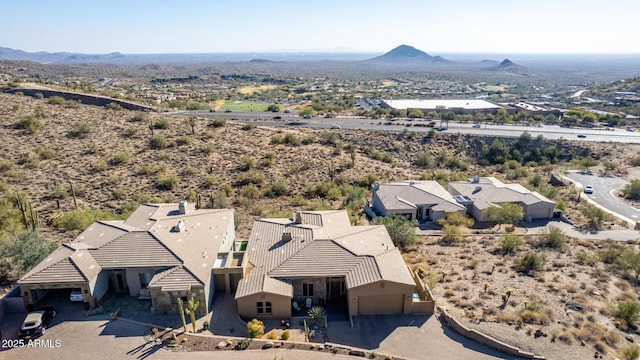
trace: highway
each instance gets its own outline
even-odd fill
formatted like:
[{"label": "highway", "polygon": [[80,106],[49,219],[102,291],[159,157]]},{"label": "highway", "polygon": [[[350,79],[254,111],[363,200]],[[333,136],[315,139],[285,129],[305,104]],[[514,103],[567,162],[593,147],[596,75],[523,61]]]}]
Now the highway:
[{"label": "highway", "polygon": [[[310,119],[303,119],[294,112],[286,114],[282,112],[275,113],[271,112],[234,112],[182,111],[180,115],[194,115],[207,118],[222,118],[243,123],[250,122],[262,126],[285,127],[301,127],[317,129],[329,129],[334,124],[340,125],[341,129],[363,130],[398,131],[405,129],[417,132],[427,132],[432,128],[412,125],[417,124],[425,124],[430,120],[398,120],[376,119],[342,117],[330,118],[314,117]],[[596,142],[640,143],[640,132],[630,132],[623,129],[608,129],[604,130],[571,128],[566,128],[555,125],[536,126],[502,125],[484,124],[479,128],[474,128],[472,123],[464,123],[450,122],[447,129],[442,132],[453,134],[466,134],[508,137],[518,137],[527,130],[534,138],[541,134],[545,139],[562,139],[579,141]],[[579,134],[585,136],[579,138]],[[275,120],[274,117],[281,117]]]}]

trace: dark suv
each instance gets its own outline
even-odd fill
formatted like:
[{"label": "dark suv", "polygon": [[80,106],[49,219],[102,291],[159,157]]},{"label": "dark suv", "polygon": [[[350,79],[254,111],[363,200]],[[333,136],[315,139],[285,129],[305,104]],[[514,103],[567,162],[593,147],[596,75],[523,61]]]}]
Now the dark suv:
[{"label": "dark suv", "polygon": [[19,331],[19,336],[21,339],[38,337],[44,334],[51,320],[56,316],[56,310],[52,307],[44,307],[44,308],[31,312],[27,315]]}]

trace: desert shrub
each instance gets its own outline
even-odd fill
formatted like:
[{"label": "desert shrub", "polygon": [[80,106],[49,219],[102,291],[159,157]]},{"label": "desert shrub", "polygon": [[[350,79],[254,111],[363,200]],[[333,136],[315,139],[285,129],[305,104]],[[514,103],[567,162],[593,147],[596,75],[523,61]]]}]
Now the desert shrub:
[{"label": "desert shrub", "polygon": [[48,98],[48,103],[54,105],[62,105],[65,103],[65,99],[59,96],[52,96]]},{"label": "desert shrub", "polygon": [[210,188],[215,187],[213,186],[217,184],[217,176],[214,174],[208,175],[203,184],[203,186],[206,188]]},{"label": "desert shrub", "polygon": [[295,146],[299,146],[301,143],[300,139],[295,136],[294,134],[288,133],[287,133],[284,138],[284,143],[290,145]]},{"label": "desert shrub", "polygon": [[249,170],[254,169],[257,163],[256,159],[251,156],[247,155],[243,155],[240,160],[241,164],[241,168],[244,170]]},{"label": "desert shrub", "polygon": [[168,129],[170,128],[170,124],[169,120],[165,118],[161,118],[156,121],[153,126],[156,129]]},{"label": "desert shrub", "polygon": [[290,335],[289,336],[289,331],[285,330],[286,331],[283,331],[280,337],[280,339],[285,341],[289,339]]},{"label": "desert shrub", "polygon": [[180,146],[189,145],[191,142],[190,138],[186,136],[181,136],[177,138],[175,142],[177,146]]},{"label": "desert shrub", "polygon": [[640,318],[640,303],[634,301],[626,300],[619,303],[618,304],[615,311],[615,315],[626,322],[628,326],[633,326],[636,321]]},{"label": "desert shrub", "polygon": [[238,343],[235,347],[236,350],[245,350],[249,347],[250,343],[250,340],[248,339],[244,339],[238,342]]},{"label": "desert shrub", "polygon": [[272,340],[276,340],[277,338],[277,337],[274,331],[272,330],[268,332],[265,336],[267,339]]},{"label": "desert shrub", "polygon": [[435,162],[434,158],[430,153],[425,151],[426,152],[421,152],[417,154],[416,161],[415,160],[416,166],[424,168],[429,168],[433,166]]},{"label": "desert shrub", "polygon": [[317,136],[313,134],[308,134],[301,140],[302,144],[306,145],[314,143],[317,141]]},{"label": "desert shrub", "polygon": [[237,184],[242,185],[253,184],[258,185],[264,182],[265,177],[264,174],[253,170],[251,170],[246,172],[239,175],[237,179]]},{"label": "desert shrub", "polygon": [[98,159],[94,164],[95,165],[93,167],[95,171],[100,172],[107,170],[108,166],[108,165],[106,161],[102,159]]},{"label": "desert shrub", "polygon": [[640,356],[640,349],[639,345],[631,344],[624,347],[623,347],[619,350],[620,354],[624,357],[625,360],[637,360]]},{"label": "desert shrub", "polygon": [[225,126],[227,120],[218,118],[219,119],[213,119],[209,124],[210,127],[217,128]]},{"label": "desert shrub", "polygon": [[292,198],[291,203],[294,206],[303,206],[307,205],[308,201],[302,195],[298,194],[297,194]]},{"label": "desert shrub", "polygon": [[150,140],[150,147],[153,149],[164,149],[168,147],[170,143],[169,142],[163,135],[154,135]]},{"label": "desert shrub", "polygon": [[269,167],[275,164],[276,153],[273,151],[268,151],[265,155],[261,162],[262,165],[266,167]]},{"label": "desert shrub", "polygon": [[392,215],[385,217],[378,217],[373,220],[371,224],[378,225],[384,225],[391,239],[396,246],[402,248],[406,248],[414,244],[416,240],[416,234],[415,229],[417,225],[416,221],[407,219],[405,216],[397,215]]},{"label": "desert shrub", "polygon": [[470,218],[466,216],[456,212],[457,213],[447,213],[445,218],[437,219],[437,223],[442,226],[448,225],[459,226],[463,226],[468,227],[473,226],[474,222],[473,218]]},{"label": "desert shrub", "polygon": [[544,255],[539,255],[533,252],[528,252],[515,260],[515,264],[518,268],[520,272],[521,271],[528,274],[529,272],[534,271],[541,270],[546,262]]},{"label": "desert shrub", "polygon": [[257,319],[253,319],[247,323],[247,328],[249,335],[250,338],[260,338],[264,333],[264,326],[263,322]]},{"label": "desert shrub", "polygon": [[12,235],[7,241],[0,242],[0,258],[11,263],[11,269],[6,271],[2,268],[3,275],[9,278],[4,280],[15,280],[11,278],[18,278],[31,269],[48,256],[56,247],[56,243],[49,240],[35,231],[30,231]]},{"label": "desert shrub", "polygon": [[602,248],[598,253],[600,260],[608,264],[612,264],[619,260],[620,256],[624,250],[624,246],[623,246],[616,241],[608,239]]},{"label": "desert shrub", "polygon": [[556,249],[562,249],[566,246],[567,238],[560,228],[553,226],[549,226],[547,229],[543,230],[541,234],[538,237],[538,242],[539,246],[548,247]]},{"label": "desert shrub", "polygon": [[43,146],[37,146],[34,150],[34,151],[38,156],[40,159],[44,160],[51,159],[55,157],[55,153],[53,149]]},{"label": "desert shrub", "polygon": [[289,184],[287,180],[283,179],[278,179],[277,181],[273,183],[265,194],[266,196],[277,197],[287,195],[289,194]]},{"label": "desert shrub", "polygon": [[36,168],[39,166],[40,162],[40,158],[38,154],[32,151],[29,151],[24,155],[22,160],[21,163],[30,168]]},{"label": "desert shrub", "polygon": [[113,102],[111,102],[106,105],[106,107],[107,109],[112,110],[122,110],[122,108],[120,104]]},{"label": "desert shrub", "polygon": [[284,144],[284,136],[281,134],[276,134],[271,137],[271,143],[276,144]]},{"label": "desert shrub", "polygon": [[57,228],[62,228],[68,230],[72,230],[83,231],[96,221],[101,220],[113,220],[118,218],[113,213],[106,211],[87,209],[77,209],[62,214],[61,216],[56,217],[52,225]]},{"label": "desert shrub", "polygon": [[157,180],[157,188],[161,190],[171,190],[175,188],[179,182],[180,179],[175,175],[168,175],[170,176],[163,177],[159,177]]},{"label": "desert shrub", "polygon": [[27,130],[32,133],[37,133],[44,125],[43,121],[41,120],[37,117],[33,115],[24,115],[26,116],[22,116],[18,124],[18,127]]},{"label": "desert shrub", "polygon": [[240,196],[241,196],[248,199],[258,199],[260,196],[260,191],[258,187],[254,184],[253,183],[249,183],[241,188],[239,192]]},{"label": "desert shrub", "polygon": [[118,165],[127,163],[129,160],[129,155],[127,152],[123,151],[119,151],[113,155],[110,161],[111,166],[112,165]]},{"label": "desert shrub", "polygon": [[241,130],[248,131],[256,128],[257,126],[256,124],[248,123],[249,124],[244,124],[241,128]]},{"label": "desert shrub", "polygon": [[60,184],[57,184],[54,188],[51,195],[51,198],[56,199],[63,199],[67,198],[69,194],[68,189],[64,186]]},{"label": "desert shrub", "polygon": [[502,234],[500,237],[500,246],[502,251],[506,253],[513,253],[517,250],[524,245],[524,241],[520,236],[513,234]]},{"label": "desert shrub", "polygon": [[12,161],[0,158],[0,172],[6,171],[12,169],[15,165]]},{"label": "desert shrub", "polygon": [[81,123],[77,125],[69,132],[69,137],[74,138],[85,138],[90,131],[90,125],[87,123]]},{"label": "desert shrub", "polygon": [[369,173],[359,178],[355,181],[355,185],[362,187],[368,187],[379,180],[379,176],[373,173]]},{"label": "desert shrub", "polygon": [[218,190],[210,199],[210,207],[214,209],[220,209],[229,208],[231,204],[230,203],[227,193],[223,190]]},{"label": "desert shrub", "polygon": [[445,224],[443,228],[443,235],[440,242],[447,245],[458,244],[462,239],[462,235],[460,230],[458,226],[453,225]]},{"label": "desert shrub", "polygon": [[141,122],[145,120],[146,120],[147,116],[145,113],[141,112],[136,112],[134,116],[130,119],[130,121],[135,122]]},{"label": "desert shrub", "polygon": [[543,325],[547,323],[548,321],[545,314],[543,313],[529,310],[525,310],[521,312],[520,317],[522,321],[522,322],[530,324],[538,324]]},{"label": "desert shrub", "polygon": [[34,116],[38,118],[43,118],[47,116],[46,110],[44,106],[40,105],[38,106],[37,106],[33,113]]}]

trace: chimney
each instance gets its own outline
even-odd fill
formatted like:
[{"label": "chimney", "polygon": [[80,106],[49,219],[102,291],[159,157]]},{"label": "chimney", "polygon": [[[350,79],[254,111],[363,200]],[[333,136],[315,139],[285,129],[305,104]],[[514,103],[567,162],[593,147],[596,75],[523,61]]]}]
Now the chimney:
[{"label": "chimney", "polygon": [[285,229],[283,232],[282,237],[282,241],[284,242],[288,242],[292,240],[292,235],[290,230],[289,229]]},{"label": "chimney", "polygon": [[303,223],[302,219],[302,215],[301,212],[297,211],[294,214],[294,222],[297,224],[301,224]]},{"label": "chimney", "polygon": [[185,221],[183,220],[179,220],[176,226],[174,226],[171,230],[171,232],[182,232],[185,230],[186,226]]},{"label": "chimney", "polygon": [[189,211],[189,205],[187,201],[185,200],[184,200],[179,203],[179,214],[183,215],[188,213]]}]

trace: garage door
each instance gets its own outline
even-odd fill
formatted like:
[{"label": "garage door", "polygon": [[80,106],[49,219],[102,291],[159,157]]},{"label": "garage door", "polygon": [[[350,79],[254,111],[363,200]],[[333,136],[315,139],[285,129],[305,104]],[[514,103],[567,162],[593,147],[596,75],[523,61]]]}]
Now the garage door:
[{"label": "garage door", "polygon": [[403,313],[404,295],[379,295],[377,296],[360,296],[358,302],[358,311],[360,315],[385,314],[396,314]]}]

